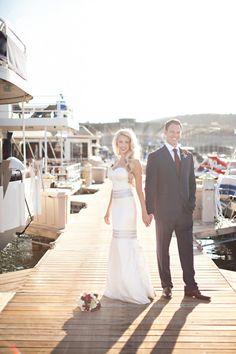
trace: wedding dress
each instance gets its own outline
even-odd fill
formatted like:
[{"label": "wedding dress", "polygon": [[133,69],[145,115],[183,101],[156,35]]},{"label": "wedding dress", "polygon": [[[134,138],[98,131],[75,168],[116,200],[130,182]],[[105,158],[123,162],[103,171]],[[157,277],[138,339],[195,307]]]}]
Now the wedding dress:
[{"label": "wedding dress", "polygon": [[113,233],[110,248],[108,266],[107,282],[104,295],[110,298],[133,303],[143,304],[150,303],[150,298],[154,298],[154,291],[144,257],[142,249],[137,240],[136,223],[136,204],[133,194],[132,187],[128,182],[128,171],[123,167],[108,170],[108,176],[111,180],[113,185],[112,194],[112,217]]}]

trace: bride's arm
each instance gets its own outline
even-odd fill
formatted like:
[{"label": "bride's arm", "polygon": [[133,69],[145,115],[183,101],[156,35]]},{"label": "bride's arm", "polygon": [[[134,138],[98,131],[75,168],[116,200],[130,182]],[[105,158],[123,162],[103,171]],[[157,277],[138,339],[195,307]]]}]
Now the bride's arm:
[{"label": "bride's arm", "polygon": [[135,179],[135,185],[138,197],[140,202],[142,213],[142,219],[145,225],[148,226],[150,225],[151,221],[152,218],[148,214],[146,208],[144,195],[143,191],[142,180],[142,168],[141,164],[139,160],[135,160],[133,163],[133,167],[132,171]]},{"label": "bride's arm", "polygon": [[107,209],[106,213],[104,217],[104,220],[106,224],[110,224],[110,213],[112,202],[112,192],[111,190],[110,198]]}]

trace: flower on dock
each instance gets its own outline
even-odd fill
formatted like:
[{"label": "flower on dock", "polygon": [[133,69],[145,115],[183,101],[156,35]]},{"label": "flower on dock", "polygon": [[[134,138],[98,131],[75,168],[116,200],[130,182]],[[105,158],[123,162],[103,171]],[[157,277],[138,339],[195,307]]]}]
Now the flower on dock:
[{"label": "flower on dock", "polygon": [[81,294],[79,299],[78,306],[80,307],[81,311],[94,311],[100,309],[101,305],[99,300],[98,298],[98,294],[96,293],[91,292],[89,293],[83,292],[85,293]]}]

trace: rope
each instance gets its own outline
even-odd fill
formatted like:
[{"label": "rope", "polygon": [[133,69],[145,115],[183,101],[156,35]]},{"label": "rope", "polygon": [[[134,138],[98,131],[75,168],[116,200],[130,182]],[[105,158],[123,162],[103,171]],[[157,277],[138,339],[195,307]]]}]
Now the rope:
[{"label": "rope", "polygon": [[[23,230],[24,231],[18,232],[15,233],[19,236],[20,236],[25,233],[26,230],[29,226],[33,220],[33,216],[31,214],[29,206],[26,198],[24,194],[24,198],[25,202],[28,212],[30,219],[29,223],[26,226]],[[21,183],[23,183],[23,176],[21,170],[15,170],[20,172],[21,179]]]}]

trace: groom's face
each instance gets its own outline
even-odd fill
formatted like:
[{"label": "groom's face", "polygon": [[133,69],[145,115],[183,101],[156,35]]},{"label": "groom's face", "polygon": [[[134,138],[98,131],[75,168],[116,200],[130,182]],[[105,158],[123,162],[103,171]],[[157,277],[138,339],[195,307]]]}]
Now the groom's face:
[{"label": "groom's face", "polygon": [[166,130],[165,128],[164,135],[165,133],[167,143],[168,143],[174,147],[176,147],[177,146],[179,141],[181,137],[182,130],[180,125],[174,124],[170,124]]}]

